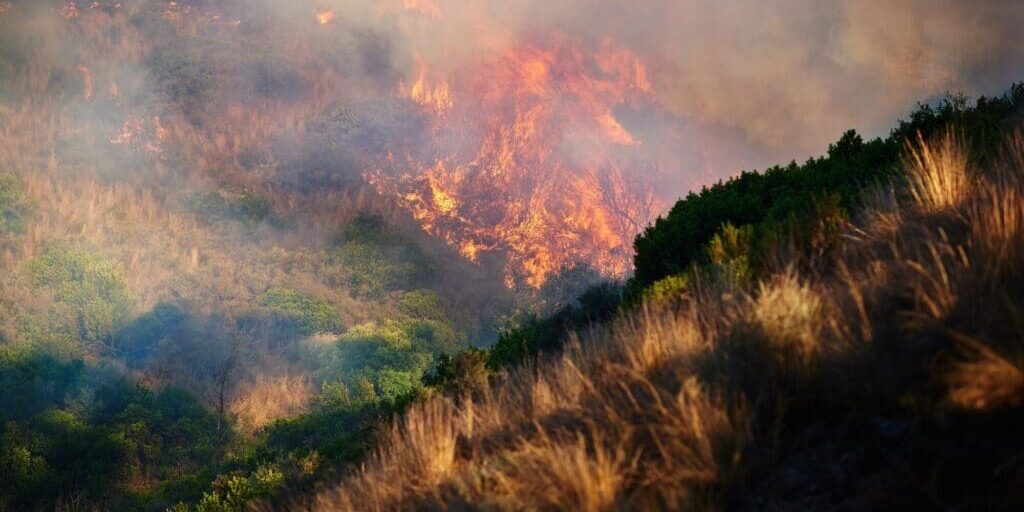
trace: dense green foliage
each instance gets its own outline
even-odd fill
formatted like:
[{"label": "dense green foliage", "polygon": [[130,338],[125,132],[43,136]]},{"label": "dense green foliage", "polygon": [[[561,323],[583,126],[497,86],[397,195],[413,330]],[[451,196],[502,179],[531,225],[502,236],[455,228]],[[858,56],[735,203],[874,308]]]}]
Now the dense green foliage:
[{"label": "dense green foliage", "polygon": [[[369,448],[380,423],[421,394],[423,377],[438,356],[455,352],[467,343],[439,295],[428,288],[379,296],[393,311],[391,319],[344,328],[335,304],[297,289],[272,287],[232,318],[204,317],[180,305],[163,302],[136,316],[122,266],[94,252],[53,249],[23,264],[17,278],[39,300],[19,306],[14,338],[0,345],[0,426],[0,471],[9,476],[0,487],[0,509],[52,509],[74,501],[127,510],[240,510],[253,499],[274,499],[282,488],[311,485],[337,468],[359,461]],[[238,359],[239,347],[267,342],[310,370],[319,389],[308,408],[244,436],[215,394],[245,370]],[[215,393],[200,396],[172,388],[157,392],[125,380],[123,368],[149,373],[169,364],[187,364],[193,387]],[[341,240],[365,242],[400,259],[409,254],[422,258],[414,243],[380,225],[358,222]]]},{"label": "dense green foliage", "polygon": [[373,323],[356,326],[345,332],[334,346],[316,349],[317,357],[324,362],[320,377],[323,381],[341,383],[349,389],[371,389],[374,396],[393,403],[413,394],[419,389],[422,377],[436,356],[446,352],[454,351],[458,346],[457,334],[449,325],[435,320],[423,319],[400,319],[378,324]]},{"label": "dense green foliage", "polygon": [[113,337],[117,330],[129,320],[133,306],[132,298],[125,283],[123,271],[120,265],[93,253],[54,249],[30,262],[29,267],[33,286],[39,293],[51,293],[54,303],[45,317],[32,316],[25,319],[21,328],[22,341],[35,345],[57,347],[64,353],[74,353],[82,350],[97,354],[113,350]]},{"label": "dense green foliage", "polygon": [[289,289],[273,288],[265,293],[261,298],[261,304],[293,324],[299,332],[305,335],[311,335],[317,333],[338,333],[342,329],[336,309],[325,301],[297,291]]},{"label": "dense green foliage", "polygon": [[[482,391],[486,387],[490,373],[488,366],[495,352],[472,348],[450,355],[446,354],[439,357],[433,372],[424,377],[425,384],[449,394],[456,395],[470,394]],[[496,364],[502,364],[498,358],[494,358]]]},{"label": "dense green foliage", "polygon": [[[135,386],[78,360],[66,361],[30,351],[0,349],[0,379],[4,392],[0,398],[0,475],[0,507],[13,510],[50,509],[77,501],[117,503],[115,508],[161,510],[182,498],[199,499],[203,486],[200,473],[223,453],[225,438],[214,417],[187,393],[171,389],[158,392]],[[120,482],[134,482],[151,490],[120,492]]]},{"label": "dense green foliage", "polygon": [[976,162],[991,161],[1008,132],[1024,114],[1024,84],[1017,84],[1003,97],[980,99],[972,106],[961,96],[949,97],[935,105],[922,105],[886,138],[867,141],[851,130],[830,146],[826,156],[809,160],[801,166],[794,162],[784,167],[772,167],[762,173],[745,172],[734,178],[703,189],[677,202],[666,216],[658,219],[635,242],[635,276],[630,289],[636,293],[661,279],[686,272],[692,263],[705,264],[711,263],[707,246],[726,224],[738,227],[753,226],[750,245],[754,253],[750,264],[754,267],[769,265],[770,252],[780,243],[795,237],[797,247],[809,251],[828,248],[807,246],[817,243],[829,245],[827,234],[846,213],[862,199],[862,190],[867,186],[889,182],[898,176],[905,144],[920,135],[926,138],[950,127],[969,135]]}]

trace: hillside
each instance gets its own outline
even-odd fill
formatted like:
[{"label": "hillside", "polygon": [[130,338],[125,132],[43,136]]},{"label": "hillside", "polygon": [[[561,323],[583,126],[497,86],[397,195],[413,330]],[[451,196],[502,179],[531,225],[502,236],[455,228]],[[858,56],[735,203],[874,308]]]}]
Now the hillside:
[{"label": "hillside", "polygon": [[[752,246],[725,230],[708,247],[710,257],[676,277],[656,282],[612,320],[572,335],[556,355],[543,356],[485,384],[457,364],[447,383],[454,394],[417,403],[388,432],[364,467],[316,496],[309,509],[360,510],[479,508],[496,509],[874,510],[904,508],[1013,510],[1024,504],[1020,408],[1024,403],[1020,302],[1024,291],[1024,138],[1012,130],[1020,121],[1020,88],[1013,89],[991,118],[987,99],[976,105],[947,103],[937,111],[955,119],[931,125],[934,136],[909,142],[900,169],[883,169],[891,179],[857,191],[857,203],[836,227],[831,251],[786,243],[775,246],[779,267],[749,267]],[[803,172],[836,166],[848,135],[822,160],[742,177],[683,200],[638,241],[637,262],[689,260],[680,252],[646,253],[648,245],[690,203],[728,194],[759,197],[750,180],[797,182]],[[961,122],[985,117],[1008,136],[987,146]],[[502,338],[536,351],[529,328]],[[837,189],[847,184],[819,175],[820,183]],[[928,107],[914,118],[931,120],[936,111]],[[820,259],[813,265],[804,265],[806,250]],[[866,144],[877,152],[883,141]]]},{"label": "hillside", "polygon": [[[0,511],[229,512],[304,509],[746,509],[891,508],[1012,509],[1020,505],[1021,305],[1024,84],[976,101],[944,90],[997,91],[1019,72],[1018,6],[925,6],[876,0],[829,5],[803,0],[816,13],[805,19],[767,1],[722,8],[718,0],[652,1],[634,10],[617,1],[537,0],[0,0]],[[823,150],[825,155],[758,171],[735,170]]]},{"label": "hillside", "polygon": [[[509,290],[500,261],[488,266],[470,262],[443,241],[426,233],[409,210],[362,179],[348,152],[371,135],[338,136],[353,127],[328,123],[331,110],[315,100],[314,89],[343,81],[338,75],[309,75],[318,55],[284,55],[253,27],[242,33],[212,9],[239,9],[237,1],[218,6],[149,1],[79,5],[72,2],[0,2],[0,390],[0,510],[164,510],[179,503],[193,505],[235,481],[273,482],[265,487],[302,486],[360,458],[374,425],[419,392],[422,377],[439,354],[490,342],[500,318],[540,307],[540,289]],[[268,51],[229,65],[235,45],[263,46]],[[313,152],[327,136],[335,142],[328,154]],[[412,117],[418,104],[402,103]]]}]

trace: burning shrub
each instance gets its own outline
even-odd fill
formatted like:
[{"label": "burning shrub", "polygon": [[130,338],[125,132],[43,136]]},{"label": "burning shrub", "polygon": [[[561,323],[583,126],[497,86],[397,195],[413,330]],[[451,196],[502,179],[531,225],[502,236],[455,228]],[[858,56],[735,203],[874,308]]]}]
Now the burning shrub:
[{"label": "burning shrub", "polygon": [[342,330],[338,314],[334,307],[326,301],[295,290],[280,288],[272,288],[263,295],[260,300],[261,305],[288,319],[297,327],[300,333],[307,336],[319,333],[336,333]]}]

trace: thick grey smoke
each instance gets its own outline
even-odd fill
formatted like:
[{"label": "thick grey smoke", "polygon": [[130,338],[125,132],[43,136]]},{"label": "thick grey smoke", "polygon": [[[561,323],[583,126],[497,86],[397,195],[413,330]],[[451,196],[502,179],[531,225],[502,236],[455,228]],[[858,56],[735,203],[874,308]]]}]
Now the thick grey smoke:
[{"label": "thick grey smoke", "polygon": [[[735,171],[735,165],[762,165],[778,159],[801,158],[821,152],[846,129],[855,128],[869,135],[884,135],[895,119],[908,113],[919,100],[937,97],[949,91],[972,95],[997,93],[1024,76],[1024,2],[1013,0],[841,0],[825,2],[814,0],[638,0],[631,2],[587,0],[497,2],[454,0],[408,0],[396,3],[393,15],[385,21],[408,55],[415,53],[441,68],[454,68],[476,57],[555,30],[593,45],[610,40],[635,52],[647,62],[658,102],[679,118],[691,142],[683,141],[682,160],[695,166],[675,172],[707,172],[720,175]],[[378,1],[356,6],[347,2],[336,5],[341,17],[371,16],[365,22],[381,11]],[[683,182],[693,185],[691,176],[680,176]]]},{"label": "thick grey smoke", "polygon": [[[624,105],[614,114],[644,145],[660,169],[656,181],[676,194],[740,170],[820,153],[845,130],[853,127],[868,135],[884,135],[895,119],[910,112],[918,101],[951,92],[993,95],[1024,76],[1024,2],[1017,0],[693,0],[523,0],[507,2],[484,0],[300,0],[285,2],[266,0],[178,1],[177,6],[223,12],[225,19],[241,18],[240,32],[265,35],[265,46],[248,52],[287,52],[303,44],[323,54],[351,75],[363,75],[345,94],[366,99],[393,96],[398,80],[414,78],[421,65],[453,75],[522,44],[555,33],[588,49],[610,44],[632,51],[646,63],[654,105]],[[14,10],[33,11],[32,24],[21,29],[33,43],[34,59],[43,53],[74,66],[78,49],[59,46],[60,20],[53,14],[62,2],[14,2]],[[157,87],[143,80],[146,70],[119,70],[123,96],[141,97]],[[241,81],[281,89],[274,71],[242,64]],[[101,89],[101,76],[124,64],[125,55],[110,54],[110,62],[93,69]],[[333,10],[334,21],[320,28],[312,22],[314,11]],[[160,2],[140,2],[160,9]]]}]

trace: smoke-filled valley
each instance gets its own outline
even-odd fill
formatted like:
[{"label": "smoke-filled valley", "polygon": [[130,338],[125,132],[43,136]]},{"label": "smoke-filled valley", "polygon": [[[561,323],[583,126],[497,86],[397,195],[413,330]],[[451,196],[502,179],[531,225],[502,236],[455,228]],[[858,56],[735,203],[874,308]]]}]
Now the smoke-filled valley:
[{"label": "smoke-filled valley", "polygon": [[[891,501],[846,502],[893,475],[913,481],[906,503],[1002,509],[1021,503],[1019,442],[1009,434],[1024,403],[1019,324],[1021,136],[1024,102],[1023,6],[1016,2],[759,2],[387,0],[11,1],[0,1],[0,510],[504,509],[875,508]],[[896,450],[887,474],[855,427],[879,422],[887,441],[947,449],[959,435],[988,435],[992,440],[965,468],[999,473],[1000,489],[958,493],[951,461]],[[822,457],[848,456],[836,473],[808,483],[821,464],[798,439],[822,439],[841,429],[851,446],[827,441]],[[820,422],[796,408],[822,406]],[[760,174],[738,172],[789,160]]]}]

